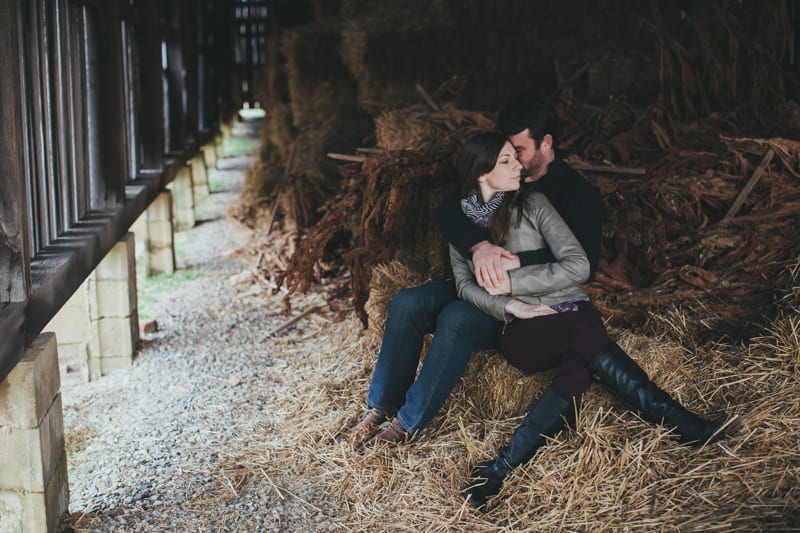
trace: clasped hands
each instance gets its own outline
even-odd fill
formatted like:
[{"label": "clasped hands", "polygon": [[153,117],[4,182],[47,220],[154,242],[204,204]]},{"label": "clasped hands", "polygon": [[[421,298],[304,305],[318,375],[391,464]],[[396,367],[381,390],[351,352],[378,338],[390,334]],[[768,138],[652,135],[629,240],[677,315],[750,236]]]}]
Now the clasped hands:
[{"label": "clasped hands", "polygon": [[[507,271],[520,268],[521,264],[517,255],[487,241],[483,241],[472,247],[472,256],[477,283],[492,295],[511,294],[511,281]],[[512,299],[505,305],[505,311],[519,319],[526,319],[558,313],[548,306],[539,304],[529,304],[517,299]]]}]

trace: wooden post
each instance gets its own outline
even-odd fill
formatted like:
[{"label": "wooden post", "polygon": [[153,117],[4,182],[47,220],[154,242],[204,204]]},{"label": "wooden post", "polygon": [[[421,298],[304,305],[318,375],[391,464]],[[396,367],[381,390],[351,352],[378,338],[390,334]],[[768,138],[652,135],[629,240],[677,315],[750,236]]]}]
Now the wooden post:
[{"label": "wooden post", "polygon": [[198,112],[198,81],[197,12],[196,0],[182,0],[180,4],[181,26],[181,48],[183,71],[183,92],[185,104],[185,128],[186,142],[196,141],[199,121]]},{"label": "wooden post", "polygon": [[115,207],[123,203],[127,173],[127,164],[125,146],[125,117],[123,95],[123,74],[121,24],[120,8],[118,2],[101,2],[89,9],[91,15],[88,20],[89,48],[88,53],[90,60],[87,70],[86,90],[89,96],[90,138],[89,148],[92,208],[104,208]]},{"label": "wooden post", "polygon": [[140,120],[140,131],[147,133],[141,136],[141,166],[139,170],[152,171],[160,171],[163,166],[164,140],[163,118],[164,112],[162,73],[161,68],[161,42],[162,36],[160,23],[159,0],[141,0],[140,5],[140,22],[135,29],[139,54],[140,84],[141,101],[137,110]]},{"label": "wooden post", "polygon": [[183,42],[182,33],[182,25],[180,3],[174,0],[162,3],[164,23],[163,32],[167,57],[165,100],[166,111],[165,116],[167,120],[166,129],[166,153],[178,153],[183,149],[186,138],[186,117],[183,107],[185,92],[184,70],[182,46]]},{"label": "wooden post", "polygon": [[0,305],[24,301],[31,292],[30,268],[30,252],[28,236],[28,213],[26,195],[23,149],[21,76],[18,42],[18,23],[17,2],[0,1],[0,68],[3,78],[0,88],[0,170]]}]

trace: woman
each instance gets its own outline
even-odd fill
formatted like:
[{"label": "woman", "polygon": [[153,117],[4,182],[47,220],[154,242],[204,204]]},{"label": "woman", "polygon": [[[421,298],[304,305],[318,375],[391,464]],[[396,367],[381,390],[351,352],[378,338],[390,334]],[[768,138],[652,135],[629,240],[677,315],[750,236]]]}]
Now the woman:
[{"label": "woman", "polygon": [[676,428],[684,442],[705,443],[721,428],[720,424],[705,420],[686,410],[650,381],[642,369],[609,339],[599,313],[579,286],[589,275],[588,260],[578,241],[544,195],[536,192],[514,193],[519,187],[519,171],[513,169],[515,149],[501,133],[487,132],[476,135],[466,142],[457,162],[458,171],[463,180],[462,209],[472,222],[491,230],[493,241],[512,252],[549,247],[557,262],[541,265],[533,265],[510,271],[506,284],[491,294],[477,284],[472,263],[451,245],[451,259],[458,295],[494,318],[504,322],[500,338],[501,352],[510,364],[528,373],[556,368],[556,375],[552,384],[531,408],[508,445],[502,448],[494,459],[478,465],[472,473],[473,484],[464,490],[472,506],[481,507],[489,497],[498,493],[504,479],[513,468],[528,461],[546,441],[574,419],[576,409],[593,378],[606,386],[625,403],[641,412],[646,419]]}]

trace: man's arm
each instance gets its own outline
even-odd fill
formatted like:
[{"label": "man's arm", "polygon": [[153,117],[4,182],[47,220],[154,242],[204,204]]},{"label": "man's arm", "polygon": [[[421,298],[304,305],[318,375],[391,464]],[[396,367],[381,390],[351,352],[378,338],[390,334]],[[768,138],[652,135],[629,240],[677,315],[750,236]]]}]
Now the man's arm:
[{"label": "man's arm", "polygon": [[530,265],[551,263],[556,261],[555,257],[548,247],[536,250],[519,252],[518,255],[520,262],[520,266],[524,267]]},{"label": "man's arm", "polygon": [[471,257],[475,266],[477,283],[483,287],[496,288],[505,280],[506,271],[530,264],[542,264],[556,261],[548,248],[522,252],[518,256],[504,249],[489,242],[490,232],[472,223],[462,211],[459,196],[454,192],[444,199],[436,211],[435,216],[437,226],[447,241],[454,246],[466,257]]},{"label": "man's arm", "polygon": [[446,197],[436,210],[435,217],[437,226],[447,241],[454,246],[466,257],[471,257],[473,247],[482,241],[490,241],[490,232],[472,223],[462,211],[459,197],[455,192]]},{"label": "man's arm", "polygon": [[590,273],[587,283],[592,281],[597,271],[600,256],[602,237],[602,213],[599,193],[592,186],[588,186],[573,196],[564,213],[560,213],[583,248],[589,261]]}]

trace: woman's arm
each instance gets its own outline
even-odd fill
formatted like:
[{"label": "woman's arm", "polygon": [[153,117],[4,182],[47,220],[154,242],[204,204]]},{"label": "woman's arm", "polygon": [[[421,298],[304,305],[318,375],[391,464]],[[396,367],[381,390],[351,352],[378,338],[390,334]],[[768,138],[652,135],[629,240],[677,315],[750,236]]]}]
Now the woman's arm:
[{"label": "woman's arm", "polygon": [[485,289],[479,286],[476,281],[474,274],[470,267],[469,263],[455,246],[451,244],[450,251],[451,263],[455,281],[458,297],[473,304],[488,315],[500,321],[505,321],[505,306],[512,298],[502,295],[494,296],[487,293]]},{"label": "woman's arm", "polygon": [[532,196],[526,203],[523,224],[529,223],[533,230],[539,231],[556,259],[556,262],[540,265],[531,265],[509,272],[511,283],[510,295],[544,294],[584,283],[588,279],[590,268],[586,254],[568,226],[549,202],[544,195],[538,194]]}]

